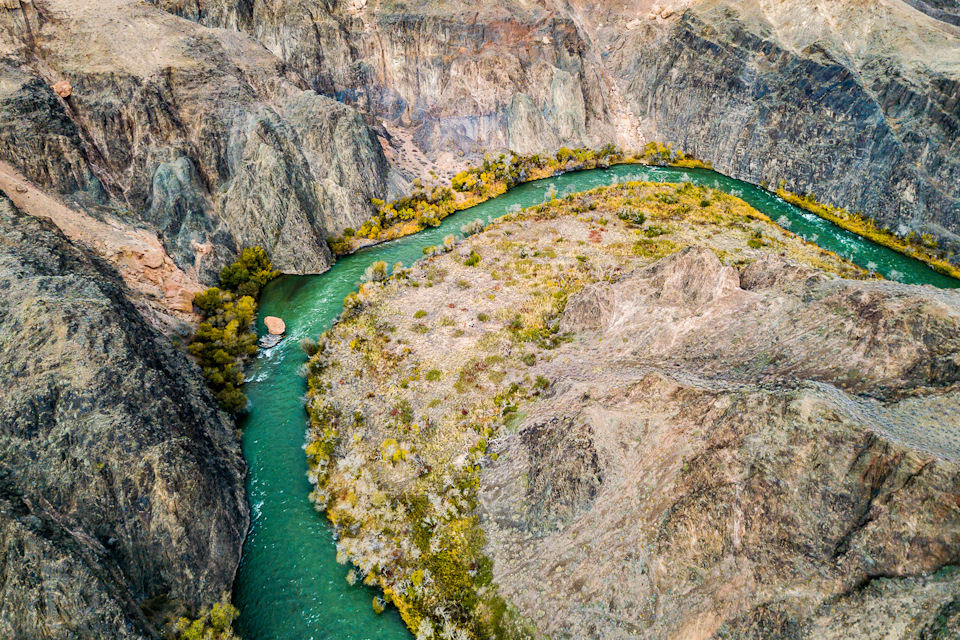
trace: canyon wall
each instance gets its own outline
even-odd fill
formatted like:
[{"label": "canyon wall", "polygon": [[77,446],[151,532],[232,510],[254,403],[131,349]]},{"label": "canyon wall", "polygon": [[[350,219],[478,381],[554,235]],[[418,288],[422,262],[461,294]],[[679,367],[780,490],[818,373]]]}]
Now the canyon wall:
[{"label": "canyon wall", "polygon": [[[325,239],[367,218],[372,211],[369,198],[386,196],[389,169],[377,135],[355,110],[309,91],[301,78],[257,43],[234,32],[208,29],[130,0],[91,4],[52,0],[0,11],[5,56],[0,69],[4,82],[0,104],[0,156],[39,186],[57,193],[93,216],[135,221],[158,231],[175,262],[207,281],[244,246],[260,245],[272,252],[276,266],[289,273],[324,272],[332,261]],[[71,85],[62,97],[50,87],[64,81]]]},{"label": "canyon wall", "polygon": [[147,323],[127,299],[120,276],[102,261],[69,242],[51,223],[19,212],[5,197],[0,197],[0,380],[0,564],[0,636],[9,638],[156,637],[157,627],[151,614],[195,613],[230,591],[249,520],[244,483],[245,467],[232,421],[218,409],[195,364]]},{"label": "canyon wall", "polygon": [[945,18],[953,3],[924,3],[918,8],[893,0],[869,4],[839,0],[814,5],[804,0],[641,0],[595,3],[463,3],[300,0],[280,5],[248,0],[155,0],[161,8],[207,25],[239,30],[252,36],[299,73],[313,89],[377,117],[409,135],[417,150],[401,161],[423,172],[456,168],[483,150],[552,151],[559,147],[617,142],[630,148],[650,139],[670,143],[709,161],[732,177],[816,194],[821,200],[868,214],[897,231],[926,231],[955,244],[960,230],[960,58],[956,52],[960,29]]},{"label": "canyon wall", "polygon": [[664,20],[663,14],[620,29],[611,28],[606,37],[612,52],[608,58],[648,136],[672,143],[712,162],[721,172],[758,184],[784,185],[793,192],[809,192],[830,203],[868,214],[896,231],[921,230],[955,241],[960,228],[960,59],[956,52],[960,29],[931,19],[899,3],[829,2],[814,10],[806,2],[698,3]]}]

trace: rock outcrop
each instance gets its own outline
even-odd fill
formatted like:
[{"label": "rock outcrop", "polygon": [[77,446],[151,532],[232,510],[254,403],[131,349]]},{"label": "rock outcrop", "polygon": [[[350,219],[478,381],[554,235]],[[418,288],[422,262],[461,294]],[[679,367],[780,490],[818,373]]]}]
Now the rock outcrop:
[{"label": "rock outcrop", "polygon": [[[4,79],[0,113],[0,158],[8,161],[33,182],[68,198],[94,215],[103,207],[131,215],[157,230],[175,261],[184,269],[195,268],[208,283],[238,248],[256,244],[270,251],[278,268],[293,273],[322,273],[332,261],[325,239],[371,215],[370,196],[386,197],[388,167],[378,137],[353,109],[308,92],[302,79],[257,43],[237,33],[205,28],[133,0],[115,0],[91,5],[64,0],[43,0],[0,12],[5,57],[0,69]],[[66,78],[72,91],[64,98],[54,90]]]},{"label": "rock outcrop", "polygon": [[76,247],[51,223],[20,213],[5,197],[0,200],[0,402],[0,636],[12,638],[154,638],[159,631],[150,615],[194,612],[215,602],[230,590],[249,522],[244,483],[245,467],[232,422],[218,409],[196,366],[147,323],[127,299],[121,279],[104,261]]},{"label": "rock outcrop", "polygon": [[[617,140],[634,147],[640,138],[615,129],[609,82],[590,43],[569,12],[546,5],[517,2],[416,2],[389,4],[378,2],[321,2],[302,0],[275,5],[224,0],[204,0],[186,3],[175,0],[154,0],[163,9],[207,25],[238,29],[252,36],[301,74],[313,89],[409,130],[419,149],[426,153],[427,167],[446,173],[484,150],[513,149],[519,152],[555,152],[559,146],[597,146]],[[420,159],[411,156],[398,159],[405,166],[416,171]]]},{"label": "rock outcrop", "polygon": [[956,242],[960,228],[960,101],[960,58],[956,55],[960,28],[934,20],[899,2],[830,2],[813,8],[809,2],[792,0],[777,2],[660,2],[674,8],[668,20],[660,17],[597,36],[611,48],[607,63],[620,79],[623,95],[652,137],[672,142],[711,162],[720,171],[754,183],[785,184],[790,191],[814,193],[836,205],[865,212],[897,231],[928,229],[941,238]]},{"label": "rock outcrop", "polygon": [[944,241],[957,243],[960,236],[960,60],[956,54],[960,28],[950,22],[957,10],[953,0],[935,2],[884,0],[868,5],[852,0],[812,3],[806,0],[647,0],[529,4],[518,2],[323,2],[303,0],[275,5],[224,0],[155,0],[159,7],[204,24],[240,30],[252,36],[299,72],[312,88],[412,132],[412,138],[432,163],[412,157],[399,159],[412,169],[449,169],[480,149],[511,148],[519,152],[553,151],[559,146],[616,142],[633,147],[645,139],[674,143],[736,178],[818,194],[819,199],[868,214],[895,229],[930,232]]},{"label": "rock outcrop", "polygon": [[[557,380],[554,394],[529,408],[530,419],[496,449],[500,457],[484,471],[485,505],[497,582],[549,634],[602,637],[679,638],[739,637],[878,638],[948,637],[960,630],[960,585],[952,572],[917,580],[960,562],[960,390],[960,295],[889,283],[835,280],[770,255],[741,271],[723,266],[710,249],[689,247],[613,284],[596,284],[570,299],[559,326],[576,333],[578,346],[570,352],[581,372],[569,377],[565,366],[542,366],[543,375]],[[546,451],[540,433],[558,420],[577,427]],[[549,500],[542,495],[542,476],[551,477]],[[615,344],[623,355],[611,358],[605,344]],[[584,483],[594,488],[585,503]]]},{"label": "rock outcrop", "polygon": [[[883,0],[868,7],[852,0],[836,0],[813,7],[807,0],[634,0],[625,3],[409,2],[299,0],[277,4],[229,0],[152,0],[152,5],[119,0],[84,7],[73,0],[40,0],[0,12],[5,35],[6,124],[0,128],[0,156],[45,188],[132,210],[157,229],[180,266],[208,261],[207,278],[239,245],[264,242],[283,271],[320,272],[331,262],[323,240],[363,221],[372,212],[368,199],[394,193],[411,177],[447,176],[484,151],[553,152],[560,146],[598,146],[612,141],[635,149],[647,139],[673,143],[740,179],[814,193],[823,201],[864,212],[899,232],[926,231],[946,243],[960,243],[960,62],[953,0],[935,2]],[[147,55],[132,55],[124,43],[139,38]],[[194,247],[210,243],[216,250],[198,255]],[[72,86],[65,98],[52,87]]]}]

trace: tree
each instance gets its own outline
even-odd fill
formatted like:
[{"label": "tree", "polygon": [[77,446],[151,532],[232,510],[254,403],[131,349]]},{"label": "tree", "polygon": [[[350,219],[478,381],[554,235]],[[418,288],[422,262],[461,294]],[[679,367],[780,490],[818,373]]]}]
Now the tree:
[{"label": "tree", "polygon": [[223,268],[220,273],[220,285],[235,292],[245,285],[243,294],[257,296],[260,289],[268,282],[279,275],[279,272],[275,271],[266,251],[259,247],[248,247],[242,251],[236,262]]}]

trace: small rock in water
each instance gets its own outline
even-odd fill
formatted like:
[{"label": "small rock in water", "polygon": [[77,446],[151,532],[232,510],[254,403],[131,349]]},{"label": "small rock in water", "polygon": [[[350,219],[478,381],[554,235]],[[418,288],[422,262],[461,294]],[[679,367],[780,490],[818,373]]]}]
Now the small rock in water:
[{"label": "small rock in water", "polygon": [[282,340],[282,336],[270,333],[271,334],[264,335],[260,340],[258,345],[262,348],[267,349],[271,348],[275,346]]},{"label": "small rock in water", "polygon": [[264,320],[265,325],[271,334],[278,335],[282,335],[285,331],[285,324],[283,320],[279,318],[271,316],[267,316]]}]

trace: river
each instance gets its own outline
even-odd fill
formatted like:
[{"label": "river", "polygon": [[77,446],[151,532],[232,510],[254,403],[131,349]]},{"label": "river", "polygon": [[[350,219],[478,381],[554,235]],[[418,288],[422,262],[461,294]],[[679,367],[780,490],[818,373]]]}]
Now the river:
[{"label": "river", "polygon": [[960,287],[960,282],[935,272],[924,264],[870,242],[791,205],[760,188],[709,171],[622,165],[610,168],[571,173],[518,186],[500,197],[448,217],[440,226],[341,258],[328,273],[317,276],[284,276],[269,284],[262,295],[260,316],[274,315],[285,319],[288,336],[278,347],[261,353],[249,369],[245,391],[251,399],[251,409],[241,422],[243,451],[249,467],[248,488],[253,520],[235,586],[234,600],[241,613],[237,628],[245,640],[393,639],[412,638],[394,608],[378,616],[370,606],[375,591],[359,584],[350,587],[345,579],[347,568],[336,563],[334,538],[323,515],[315,511],[308,498],[310,486],[306,478],[306,459],[302,449],[308,420],[300,402],[307,385],[297,372],[306,359],[298,344],[302,337],[318,337],[340,312],[344,296],[356,289],[365,268],[373,261],[401,262],[407,267],[422,256],[422,247],[437,244],[471,220],[496,218],[517,205],[524,207],[541,203],[552,184],[560,195],[633,179],[667,182],[691,181],[736,195],[787,229],[888,278],[911,284],[932,284],[939,287]]}]

